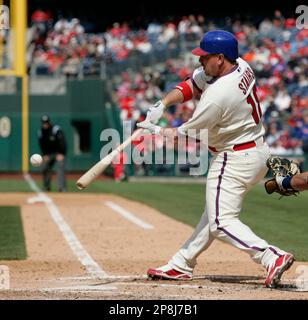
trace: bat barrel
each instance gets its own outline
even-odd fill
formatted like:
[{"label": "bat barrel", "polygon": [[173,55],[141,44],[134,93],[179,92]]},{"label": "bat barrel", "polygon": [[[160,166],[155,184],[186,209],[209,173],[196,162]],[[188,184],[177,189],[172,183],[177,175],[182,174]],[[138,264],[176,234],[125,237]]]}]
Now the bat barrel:
[{"label": "bat barrel", "polygon": [[144,130],[140,129],[139,129],[134,132],[132,136],[125,140],[119,147],[114,150],[104,158],[87,171],[84,175],[80,177],[76,184],[77,188],[81,190],[85,189],[95,178],[103,172],[112,161],[115,157],[118,154],[131,143],[132,139],[133,140]]}]

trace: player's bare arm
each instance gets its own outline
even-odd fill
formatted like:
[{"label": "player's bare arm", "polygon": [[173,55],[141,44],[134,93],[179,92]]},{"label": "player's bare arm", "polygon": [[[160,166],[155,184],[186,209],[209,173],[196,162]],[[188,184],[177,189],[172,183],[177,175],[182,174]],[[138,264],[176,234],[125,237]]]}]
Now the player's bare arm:
[{"label": "player's bare arm", "polygon": [[291,181],[290,182],[292,188],[299,191],[308,190],[308,172],[303,172],[305,173],[298,174],[292,177]]},{"label": "player's bare arm", "polygon": [[186,80],[180,83],[174,88],[161,100],[165,106],[166,108],[170,106],[175,104],[182,103],[191,99],[192,99],[193,96],[197,96],[197,92],[192,83],[191,79]]}]

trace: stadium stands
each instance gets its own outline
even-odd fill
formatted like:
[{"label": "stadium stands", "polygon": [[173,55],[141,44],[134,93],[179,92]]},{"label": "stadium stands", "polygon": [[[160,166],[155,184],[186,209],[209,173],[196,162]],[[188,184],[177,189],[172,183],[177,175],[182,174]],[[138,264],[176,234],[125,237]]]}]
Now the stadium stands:
[{"label": "stadium stands", "polygon": [[[198,62],[190,57],[189,52],[197,43],[204,32],[214,28],[221,28],[234,32],[239,42],[240,54],[254,68],[258,80],[259,94],[267,132],[266,139],[274,154],[284,155],[301,156],[308,151],[308,33],[307,29],[296,29],[295,18],[283,17],[280,11],[276,9],[273,18],[266,18],[257,24],[230,18],[217,22],[208,20],[202,15],[189,15],[173,21],[157,22],[150,22],[146,28],[134,29],[127,23],[115,23],[102,34],[88,34],[77,18],[69,20],[63,18],[56,20],[47,14],[37,13],[32,15],[31,35],[32,54],[29,68],[33,75],[62,75],[81,78],[89,76],[104,77],[114,75],[112,83],[114,90],[114,98],[119,107],[122,120],[131,120],[135,123],[143,118],[149,105],[159,99],[175,83],[190,73]],[[188,119],[194,107],[193,103],[186,103],[175,111],[171,108],[161,121],[160,125],[178,126]]]}]

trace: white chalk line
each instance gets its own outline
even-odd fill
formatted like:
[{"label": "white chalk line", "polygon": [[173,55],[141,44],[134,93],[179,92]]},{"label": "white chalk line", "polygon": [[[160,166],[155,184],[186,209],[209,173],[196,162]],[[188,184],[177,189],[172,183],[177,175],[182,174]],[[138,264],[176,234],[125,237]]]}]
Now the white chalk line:
[{"label": "white chalk line", "polygon": [[198,285],[180,284],[170,284],[161,283],[153,281],[150,280],[149,283],[133,283],[121,282],[117,282],[117,285],[130,286],[137,286],[156,287],[174,288],[191,289],[221,289],[221,287],[215,286]]},{"label": "white chalk line", "polygon": [[[75,281],[94,280],[98,280],[96,281],[103,280],[129,280],[133,281],[138,280],[143,280],[147,279],[147,276],[145,275],[131,275],[121,276],[111,275],[109,276],[98,277],[80,276],[64,277],[58,278],[55,280],[63,281]],[[50,280],[53,281],[55,281],[54,280]]]},{"label": "white chalk line", "polygon": [[[22,288],[17,288],[6,290],[2,290],[0,291],[26,293],[80,293],[109,292],[117,292],[116,295],[125,295],[136,296],[138,299],[138,292],[132,291],[120,291],[118,287],[148,287],[152,289],[159,288],[187,289],[195,289],[205,291],[213,291],[213,290],[221,292],[234,292],[234,288],[230,287],[226,287],[206,285],[199,285],[177,284],[166,284],[153,281],[148,282],[150,283],[137,283],[117,282],[117,286],[113,286],[109,284],[90,284],[72,286],[68,286],[48,288],[28,288],[30,289]],[[176,297],[185,298],[185,291],[181,294],[175,295],[165,294],[163,299],[168,299],[168,297]],[[295,288],[292,290],[284,290],[282,291],[304,292],[308,292],[302,290],[299,288]],[[241,288],[240,292],[241,291],[255,291],[255,288]],[[140,296],[144,297],[148,295],[146,292],[141,292]],[[265,291],[269,290],[267,288],[260,287],[260,290]],[[153,292],[147,296],[154,296],[155,292]],[[206,298],[212,298],[204,296]]]},{"label": "white chalk line", "polygon": [[154,229],[154,226],[148,223],[137,217],[132,213],[124,208],[115,203],[111,201],[105,201],[105,205],[107,206],[118,213],[126,219],[144,229]]},{"label": "white chalk line", "polygon": [[74,254],[92,277],[104,277],[109,276],[93,259],[85,249],[80,242],[68,224],[64,219],[60,211],[51,198],[50,198],[44,193],[40,189],[29,174],[24,174],[24,178],[28,183],[31,189],[38,194],[38,199],[44,202],[49,211],[52,218],[57,225],[61,232],[71,249]]},{"label": "white chalk line", "polygon": [[[50,291],[58,291],[56,290],[67,291],[71,290],[74,291],[100,291],[113,290],[117,289],[119,294],[124,292],[119,290],[119,287],[147,287],[153,289],[158,288],[181,289],[187,289],[210,290],[221,290],[225,292],[234,291],[234,288],[224,287],[212,285],[200,285],[178,284],[167,284],[153,281],[149,281],[149,283],[122,282],[116,282],[117,287],[110,287],[110,284],[102,284],[98,283],[98,284],[70,286],[71,287],[64,287],[41,289],[39,290]],[[244,289],[245,291],[250,290],[256,290],[249,287],[249,289]],[[134,292],[129,292],[133,295],[137,293]],[[140,294],[144,296],[144,293]]]},{"label": "white chalk line", "polygon": [[[94,279],[107,281],[122,280],[144,280],[148,277],[146,275],[142,276],[137,275],[135,276],[108,276],[87,253],[69,226],[65,221],[56,205],[54,204],[53,200],[41,191],[33,180],[30,175],[26,174],[25,178],[32,190],[38,194],[38,197],[29,198],[28,203],[44,202],[47,208],[48,208],[53,219],[58,226],[73,252],[79,260],[86,268],[91,276],[58,278],[57,280],[94,280]],[[98,284],[96,285],[80,285],[65,287],[35,289],[13,289],[14,291],[25,292],[52,292],[59,293],[72,292],[76,291],[79,292],[108,291],[117,289],[116,287],[104,284]],[[136,217],[136,216],[127,210],[111,201],[106,201],[105,204],[109,207],[123,216],[124,218],[145,229],[153,229],[153,226]],[[155,283],[151,284],[133,283],[122,282],[124,283],[117,282],[117,284],[125,285],[144,286],[152,286],[186,288],[201,288],[199,286],[160,284]]]},{"label": "white chalk line", "polygon": [[76,292],[85,292],[102,291],[106,291],[117,290],[117,287],[108,285],[101,285],[97,286],[87,285],[78,285],[74,286],[63,287],[47,288],[43,288],[38,290],[41,292]]},{"label": "white chalk line", "polygon": [[[222,286],[209,285],[197,284],[190,284],[184,283],[186,284],[176,283],[175,284],[169,283],[164,283],[160,281],[156,281],[150,280],[146,282],[134,282],[139,280],[143,281],[148,279],[147,275],[128,275],[124,276],[111,276],[100,278],[95,279],[88,277],[73,277],[59,278],[56,280],[67,281],[87,281],[95,280],[99,283],[93,285],[101,285],[100,281],[115,281],[116,285],[127,286],[138,286],[161,287],[172,288],[193,289],[211,289],[215,290],[222,289]],[[234,288],[224,287],[224,290],[234,290]],[[230,285],[235,285],[235,283],[230,283]],[[251,290],[251,288],[247,288],[246,290]],[[207,280],[206,279],[199,277],[203,280]],[[194,279],[198,281],[198,278]]]},{"label": "white chalk line", "polygon": [[[83,247],[67,223],[66,223],[59,210],[51,198],[50,198],[39,189],[29,174],[25,174],[25,178],[33,191],[37,192],[38,196],[37,198],[29,199],[29,203],[34,203],[36,200],[44,202],[47,207],[48,208],[53,219],[58,226],[73,252],[79,260],[86,268],[90,275],[91,276],[83,276],[59,278],[56,280],[104,280],[108,281],[119,280],[129,280],[133,281],[138,280],[144,280],[148,277],[145,275],[141,276],[137,275],[119,276],[110,276],[99,267],[97,263],[93,260]],[[17,291],[22,291],[59,292],[66,292],[81,291],[85,292],[100,291],[116,290],[117,287],[104,284],[96,284],[94,285],[80,285],[65,287],[34,289],[11,289]],[[180,284],[166,284],[153,281],[146,283],[117,282],[117,285],[126,286],[140,286],[155,287],[197,289],[208,289],[212,290],[221,289],[221,287],[215,286]],[[127,210],[111,201],[106,201],[105,204],[128,220],[145,229],[153,229],[154,226],[143,221]],[[224,288],[225,291],[228,288]]]},{"label": "white chalk line", "polygon": [[[97,286],[87,285],[78,285],[74,286],[61,287],[35,288],[14,288],[4,291],[12,293],[16,292],[21,293],[31,293],[42,292],[40,293],[49,292],[60,292],[64,293],[79,292],[83,292],[104,291],[110,291],[117,290],[117,287],[108,285],[101,285]],[[5,290],[0,290],[0,294],[3,291]]]},{"label": "white chalk line", "polygon": [[[74,293],[79,295],[84,294],[92,294],[99,293],[102,299],[107,294],[109,298],[112,297],[119,301],[119,297],[127,296],[128,297],[135,297],[135,299],[152,298],[153,300],[153,293],[145,293],[147,292],[140,293],[136,292],[126,291],[121,292],[115,291],[116,287],[107,286],[103,287],[96,288],[91,286],[76,286],[72,287],[47,288],[35,289],[18,289],[2,290],[9,294],[15,294],[13,293],[25,294],[74,294]],[[164,295],[164,299],[173,299],[171,298],[185,299],[185,295]],[[161,300],[161,297],[158,299]],[[59,298],[61,299],[61,295]]]},{"label": "white chalk line", "polygon": [[159,287],[166,288],[170,288],[193,289],[203,289],[216,290],[221,289],[221,287],[215,286],[194,285],[172,284],[165,284],[157,282],[152,281],[147,283],[116,282],[117,286],[113,286],[109,284],[92,284],[76,285],[56,287],[38,288],[12,288],[7,291],[14,292],[25,292],[23,293],[30,292],[28,293],[35,292],[78,292],[86,292],[101,291],[105,291],[118,290],[119,295],[125,292],[119,291],[118,286],[148,287],[155,288]]}]

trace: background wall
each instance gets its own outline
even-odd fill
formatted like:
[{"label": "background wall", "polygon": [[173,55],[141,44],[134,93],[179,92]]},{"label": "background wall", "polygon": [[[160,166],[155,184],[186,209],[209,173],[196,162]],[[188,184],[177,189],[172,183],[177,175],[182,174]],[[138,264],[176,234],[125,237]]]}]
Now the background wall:
[{"label": "background wall", "polygon": [[[68,148],[68,153],[66,165],[68,171],[80,171],[89,168],[90,165],[99,160],[100,150],[104,144],[100,140],[100,134],[103,129],[110,128],[115,128],[119,123],[117,110],[111,105],[109,96],[106,90],[105,81],[97,79],[89,79],[85,80],[66,80],[65,87],[65,93],[57,95],[29,95],[29,111],[30,115],[29,122],[30,126],[29,139],[29,154],[40,153],[37,136],[37,132],[40,127],[40,119],[43,114],[47,114],[51,117],[52,123],[60,125],[64,132],[66,137]],[[20,79],[17,79],[16,86],[16,92],[11,94],[0,94],[0,122],[5,116],[10,119],[11,127],[10,134],[4,138],[0,133],[0,171],[6,171],[13,172],[21,170],[21,110]],[[31,171],[39,170],[30,166]]]}]

